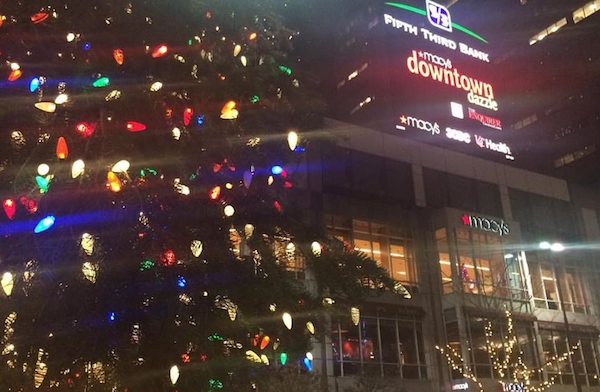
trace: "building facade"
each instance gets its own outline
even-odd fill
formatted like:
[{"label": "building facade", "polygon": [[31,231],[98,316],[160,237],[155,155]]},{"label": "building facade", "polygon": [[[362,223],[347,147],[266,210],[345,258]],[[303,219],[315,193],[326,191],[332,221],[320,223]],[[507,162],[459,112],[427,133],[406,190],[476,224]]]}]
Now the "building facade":
[{"label": "building facade", "polygon": [[[322,347],[322,370],[329,374],[331,390],[342,391],[365,377],[389,391],[476,391],[478,380],[487,391],[524,390],[553,381],[553,391],[600,391],[600,320],[599,200],[597,191],[573,185],[593,183],[598,119],[597,103],[598,55],[596,36],[600,5],[597,0],[587,2],[526,0],[507,2],[462,0],[446,2],[411,0],[393,2],[348,0],[336,11],[331,72],[327,75],[333,116],[307,158],[307,187],[315,224],[373,258],[412,293],[411,300],[385,295],[359,305],[360,322],[347,314],[333,315],[330,340]],[[530,371],[514,376],[502,372],[507,351],[518,352],[511,357],[525,364]]]},{"label": "building facade", "polygon": [[[389,391],[432,391],[477,390],[475,385],[463,376],[467,369],[489,390],[501,391],[504,376],[508,389],[515,388],[507,376],[499,373],[498,359],[488,354],[486,335],[491,333],[494,344],[506,344],[509,334],[505,310],[510,312],[519,358],[532,370],[529,375],[532,385],[554,379],[554,391],[590,391],[600,389],[599,302],[600,264],[597,244],[600,238],[600,200],[595,192],[570,186],[565,181],[351,124],[329,120],[320,140],[314,141],[306,163],[306,187],[313,219],[320,227],[375,259],[412,293],[411,300],[387,294],[357,305],[360,310],[360,322],[353,322],[350,313],[332,316],[330,338],[324,346],[316,368],[328,372],[331,390],[343,391],[364,377],[379,379]],[[435,346],[453,348],[462,360],[454,370]],[[565,249],[561,253],[539,248],[542,241],[561,242]],[[492,321],[492,330],[486,329],[487,321]]]},{"label": "building facade", "polygon": [[508,161],[514,166],[589,186],[597,186],[600,180],[593,169],[600,161],[598,155],[600,109],[598,105],[600,74],[600,2],[580,0],[534,0],[510,1],[462,0],[445,1],[409,0],[390,2],[373,0],[357,1],[349,0],[335,10],[336,27],[330,50],[333,65],[329,73],[323,76],[332,105],[331,117],[498,162]]}]

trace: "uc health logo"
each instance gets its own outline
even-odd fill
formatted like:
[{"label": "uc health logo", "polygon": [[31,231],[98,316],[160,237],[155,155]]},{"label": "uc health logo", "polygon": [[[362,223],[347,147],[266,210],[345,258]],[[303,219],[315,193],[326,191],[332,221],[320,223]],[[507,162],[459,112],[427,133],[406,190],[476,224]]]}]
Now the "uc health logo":
[{"label": "uc health logo", "polygon": [[426,0],[427,16],[430,23],[434,26],[449,32],[452,32],[451,16],[447,8],[430,0]]}]

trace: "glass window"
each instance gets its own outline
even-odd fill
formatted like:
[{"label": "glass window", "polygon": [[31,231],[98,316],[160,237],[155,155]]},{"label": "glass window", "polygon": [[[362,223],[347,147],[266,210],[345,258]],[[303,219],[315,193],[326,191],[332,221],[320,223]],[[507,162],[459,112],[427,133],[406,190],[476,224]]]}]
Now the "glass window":
[{"label": "glass window", "polygon": [[443,293],[448,294],[453,291],[452,280],[453,282],[453,276],[451,265],[449,250],[447,236],[447,232],[445,228],[435,230],[435,235],[438,253],[438,257],[441,274]]},{"label": "glass window", "polygon": [[422,348],[422,341],[418,344],[414,323],[410,321],[399,321],[398,326],[398,334],[400,353],[400,360],[402,368],[402,374],[403,378],[417,379],[421,377],[419,375],[421,368],[420,366],[421,362],[419,356],[419,349]]},{"label": "glass window", "polygon": [[480,232],[459,228],[455,228],[456,259],[454,267],[446,235],[446,229],[437,229],[435,234],[438,251],[438,257],[443,288],[443,292],[447,294],[453,291],[452,280],[457,278],[464,292],[523,301],[527,300],[521,257],[504,253],[502,240],[500,236],[490,233]]},{"label": "glass window", "polygon": [[545,365],[545,369],[549,377],[557,377],[558,373],[558,364],[554,359],[556,356],[556,349],[554,343],[552,331],[540,331],[541,341],[542,339],[543,358]]},{"label": "glass window", "polygon": [[[600,373],[598,367],[598,355],[596,347],[595,342],[591,337],[581,338],[581,353],[585,367],[585,374],[589,385],[593,385],[596,386],[600,385],[599,378]],[[577,373],[580,374],[579,368]],[[586,383],[580,383],[584,385]]]},{"label": "glass window", "polygon": [[574,268],[567,268],[565,269],[564,290],[565,302],[570,303],[570,306],[566,307],[567,310],[571,310],[575,312],[582,313],[587,313],[585,303],[584,297],[583,286],[578,273]]},{"label": "glass window", "polygon": [[[536,346],[536,341],[533,328],[529,325],[517,323],[514,328],[517,339],[518,348],[522,352],[521,357],[524,363],[534,369],[538,368],[537,363],[539,363]],[[539,381],[541,378],[541,372],[534,372],[530,375],[530,379]]]},{"label": "glass window", "polygon": [[[285,233],[280,233],[269,240],[278,264],[284,266],[286,270],[295,274],[297,278],[303,277],[305,266],[305,261],[301,253],[296,251],[296,247],[291,238]],[[237,259],[242,260],[245,258],[249,258],[252,254],[251,250],[242,236],[243,230],[240,231],[233,226],[231,226],[228,234],[231,247],[230,250]]]},{"label": "glass window", "polygon": [[[502,377],[499,371],[502,361],[506,360],[506,355],[510,355],[508,367],[512,368],[511,364],[522,362],[530,371],[530,380],[540,380],[540,376],[536,370],[539,366],[536,344],[534,337],[534,327],[532,323],[515,320],[509,321],[501,316],[491,319],[477,315],[466,315],[466,339],[461,339],[456,321],[446,323],[446,330],[448,346],[460,356],[453,357],[457,367],[463,363],[468,366],[477,378],[497,379]],[[519,345],[513,349],[511,353],[505,351],[506,343],[515,338]],[[464,377],[460,371],[452,370],[452,379],[459,379]],[[509,325],[513,325],[513,332],[509,334]],[[488,351],[492,347],[492,352]]]},{"label": "glass window", "polygon": [[363,373],[369,375],[381,375],[381,346],[379,340],[379,336],[377,319],[371,318],[363,318],[361,321],[361,344],[363,363]]},{"label": "glass window", "polygon": [[348,317],[343,317],[333,323],[332,336],[332,345],[334,360],[334,375],[360,375],[393,376],[410,379],[427,379],[427,369],[423,353],[422,324],[414,318],[404,318],[400,316],[388,315],[385,316],[361,316],[359,326],[354,326]]},{"label": "glass window", "polygon": [[510,254],[506,254],[504,258],[507,275],[507,286],[513,297],[522,300],[528,300],[529,296],[527,295],[525,286],[524,275],[522,268],[523,252],[520,252],[516,255]]},{"label": "glass window", "polygon": [[[580,385],[599,386],[599,380],[597,342],[597,335],[572,333],[570,347],[578,347],[571,351],[570,361],[567,352],[568,348],[566,336],[564,331],[546,330],[540,330],[540,336],[542,340],[543,352],[543,357],[545,364],[545,369],[550,377],[554,377],[556,383],[571,385],[575,383],[574,378],[573,369],[574,369]],[[556,358],[566,358],[567,359],[557,361]]]},{"label": "glass window", "polygon": [[[561,376],[561,382],[564,384],[573,384],[573,372],[569,360],[564,360],[562,361],[558,361],[557,365]],[[568,352],[568,346],[566,338],[562,334],[554,333],[553,336],[553,340],[555,347],[556,353],[562,355]]]},{"label": "glass window", "polygon": [[340,320],[334,327],[332,331],[332,345],[335,375],[340,376],[361,374],[362,370],[361,366],[362,360],[362,354],[360,348],[360,337],[358,327],[349,320]]},{"label": "glass window", "polygon": [[[446,333],[447,343],[454,352],[461,353],[461,341],[458,324],[455,320],[452,322],[446,323]],[[458,379],[463,377],[457,366],[457,370],[451,367],[452,379]],[[463,357],[456,359],[456,365],[461,365],[464,363],[460,360]]]},{"label": "glass window", "polygon": [[[570,312],[585,313],[589,313],[583,282],[580,270],[571,266],[563,268],[559,265],[541,260],[533,254],[528,259],[531,275],[531,282],[533,289],[535,305],[540,308],[553,309],[557,310],[561,309],[561,301],[566,311]],[[560,298],[557,283],[557,279],[561,284],[560,291],[564,298]],[[556,274],[559,274],[558,279]]]},{"label": "glass window", "polygon": [[[301,275],[304,271],[305,261],[300,252],[296,252],[296,247],[291,239],[283,235],[279,236],[276,236],[273,241],[273,247],[275,256],[278,264],[285,266],[286,270],[295,274],[299,278],[303,276]],[[247,252],[249,254],[249,248]]]},{"label": "glass window", "polygon": [[587,3],[582,7],[574,11],[572,15],[574,23],[577,23],[588,17],[596,12],[600,9],[600,0],[594,0]]},{"label": "glass window", "polygon": [[531,281],[534,301],[535,301],[535,307],[548,308],[547,300],[545,294],[541,272],[540,265],[535,259],[533,255],[529,255],[527,258],[530,272],[531,276]]},{"label": "glass window", "polygon": [[382,362],[390,364],[398,364],[399,362],[398,342],[396,338],[397,331],[396,326],[395,320],[390,320],[384,319],[380,321],[380,328],[382,351],[381,349],[382,357]]},{"label": "glass window", "polygon": [[[488,378],[492,378],[492,369],[490,357],[487,350],[485,324],[488,321],[480,317],[471,317],[469,320],[469,331],[471,339],[471,360],[474,366],[477,377]],[[494,336],[501,336],[496,330]]]},{"label": "glass window", "polygon": [[345,243],[350,244],[352,243],[352,224],[351,219],[331,215],[327,217],[326,227],[329,233],[339,240]]},{"label": "glass window", "polygon": [[558,296],[558,292],[553,270],[549,264],[541,263],[539,267],[541,271],[541,275],[543,288],[543,292],[549,309],[558,309],[559,307],[558,303],[559,299]]},{"label": "glass window", "polygon": [[362,252],[376,261],[379,265],[387,270],[391,277],[401,282],[410,291],[416,291],[418,282],[415,262],[413,254],[413,245],[412,238],[405,229],[367,221],[347,219],[331,215],[326,217],[326,226],[329,233],[352,246],[357,250]]}]

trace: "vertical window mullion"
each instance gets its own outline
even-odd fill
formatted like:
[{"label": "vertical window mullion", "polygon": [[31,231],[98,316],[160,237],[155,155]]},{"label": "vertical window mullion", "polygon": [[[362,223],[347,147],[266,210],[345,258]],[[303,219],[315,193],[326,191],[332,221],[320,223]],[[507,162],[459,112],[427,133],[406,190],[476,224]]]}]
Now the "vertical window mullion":
[{"label": "vertical window mullion", "polygon": [[590,340],[590,344],[592,348],[592,352],[594,357],[595,373],[594,375],[597,376],[600,374],[599,363],[600,356],[598,354],[598,348],[597,344],[594,344],[594,339]]},{"label": "vertical window mullion", "polygon": [[399,374],[401,379],[404,378],[403,374],[402,357],[402,353],[400,349],[401,345],[400,342],[400,338],[399,334],[400,334],[398,317],[396,316],[394,322],[395,320],[395,335],[397,355],[398,360]]},{"label": "vertical window mullion", "polygon": [[[577,349],[573,351],[571,357],[578,356],[583,368],[583,374],[586,379],[585,384],[587,386],[587,372],[585,360],[582,349]],[[577,361],[576,359],[572,359],[572,369],[574,377],[577,378],[579,374],[578,370],[579,366],[576,365]],[[574,342],[568,342],[572,347],[576,343],[580,347],[582,347],[582,340],[580,337],[576,337]],[[577,381],[580,382],[580,380]]]},{"label": "vertical window mullion", "polygon": [[417,369],[419,377],[420,380],[422,376],[421,371],[421,363],[419,342],[418,338],[417,329],[417,325],[416,320],[413,316],[412,320],[412,327],[415,345],[416,354],[417,362]]},{"label": "vertical window mullion", "polygon": [[380,318],[378,313],[376,321],[377,320],[376,326],[377,326],[378,347],[378,353],[380,369],[380,376],[384,376],[383,364],[382,349],[383,349],[382,344],[381,334],[380,325]]},{"label": "vertical window mullion", "polygon": [[[553,339],[552,340],[552,345],[554,356],[555,358],[558,354],[558,350],[556,345],[556,341],[554,338],[555,332],[553,332],[552,335]],[[557,374],[554,376],[558,377],[559,382],[562,384],[562,373],[559,365],[557,363],[557,370],[556,368]]]},{"label": "vertical window mullion", "polygon": [[364,361],[363,352],[364,348],[363,343],[362,322],[362,316],[360,320],[359,318],[358,330],[359,350],[359,356],[360,364],[361,374],[364,374]]},{"label": "vertical window mullion", "polygon": [[338,356],[339,354],[340,370],[340,374],[343,378],[344,374],[344,363],[343,348],[342,344],[343,344],[341,331],[342,327],[339,317],[337,319],[337,327],[338,343],[339,351]]}]

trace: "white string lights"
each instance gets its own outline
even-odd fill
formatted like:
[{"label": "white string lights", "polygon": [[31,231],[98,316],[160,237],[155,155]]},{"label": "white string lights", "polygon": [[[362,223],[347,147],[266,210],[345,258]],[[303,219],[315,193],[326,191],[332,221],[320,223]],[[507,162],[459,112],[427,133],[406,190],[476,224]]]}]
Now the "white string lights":
[{"label": "white string lights", "polygon": [[[579,348],[579,344],[572,346],[568,352],[552,357],[539,368],[534,369],[527,366],[524,361],[525,354],[518,343],[518,337],[515,331],[511,311],[505,310],[506,327],[506,333],[501,340],[494,340],[493,323],[488,320],[485,326],[485,350],[491,360],[493,368],[498,377],[497,381],[505,391],[506,385],[524,385],[529,392],[542,392],[554,385],[556,376],[552,375],[545,381],[533,383],[538,377],[534,377],[544,372],[545,367],[567,361],[574,351]],[[463,377],[472,381],[477,387],[480,392],[484,392],[484,387],[467,364],[461,353],[449,344],[444,347],[436,346],[437,350],[443,355],[447,363],[453,371],[460,372]]]}]

